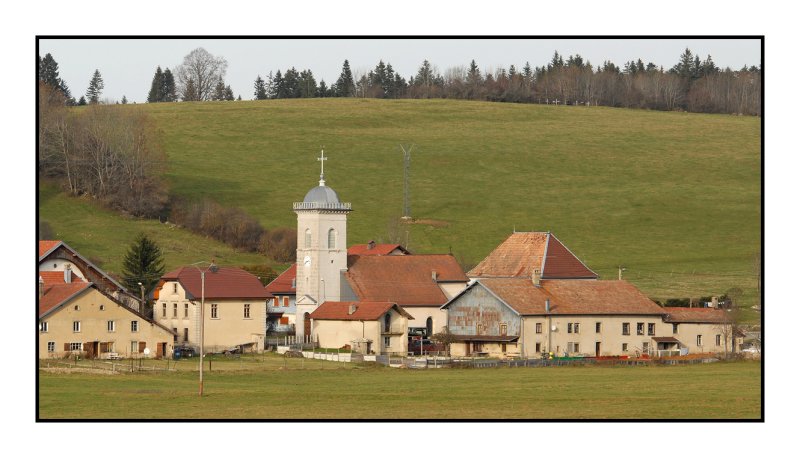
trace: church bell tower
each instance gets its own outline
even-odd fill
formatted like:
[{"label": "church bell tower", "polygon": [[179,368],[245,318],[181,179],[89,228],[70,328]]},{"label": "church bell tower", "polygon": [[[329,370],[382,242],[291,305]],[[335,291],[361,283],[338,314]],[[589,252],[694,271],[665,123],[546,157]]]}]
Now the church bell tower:
[{"label": "church bell tower", "polygon": [[311,330],[307,314],[311,313],[322,303],[328,301],[339,301],[341,297],[341,284],[342,272],[347,270],[347,215],[351,210],[351,204],[340,202],[338,195],[333,189],[327,186],[324,177],[324,163],[327,159],[323,150],[318,160],[322,164],[319,185],[308,192],[302,202],[295,202],[292,207],[297,216],[297,225],[296,322],[296,334],[298,338],[309,337]]}]

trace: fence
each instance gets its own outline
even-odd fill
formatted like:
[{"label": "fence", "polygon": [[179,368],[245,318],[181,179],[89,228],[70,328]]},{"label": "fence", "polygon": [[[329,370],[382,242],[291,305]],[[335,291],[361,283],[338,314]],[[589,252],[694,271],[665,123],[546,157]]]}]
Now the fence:
[{"label": "fence", "polygon": [[444,357],[402,357],[381,355],[371,356],[364,356],[364,361],[373,361],[380,364],[392,367],[403,367],[412,369],[459,368],[489,368],[512,367],[537,367],[610,365],[617,366],[671,365],[707,363],[720,361],[716,358],[674,359],[599,359],[592,358],[514,359],[507,359],[503,360],[474,357],[460,357],[456,358]]},{"label": "fence", "polygon": [[113,372],[172,372],[176,370],[177,361],[173,361],[169,359],[160,360],[146,359],[133,359],[120,361],[112,360],[82,359],[47,359],[43,360],[39,360],[39,368],[58,369],[72,369],[97,370]]}]

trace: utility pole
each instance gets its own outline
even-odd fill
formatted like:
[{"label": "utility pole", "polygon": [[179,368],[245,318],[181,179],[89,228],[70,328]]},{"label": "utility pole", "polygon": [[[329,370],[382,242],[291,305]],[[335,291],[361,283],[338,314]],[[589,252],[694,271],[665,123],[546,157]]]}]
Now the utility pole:
[{"label": "utility pole", "polygon": [[402,220],[411,220],[410,197],[410,185],[409,187],[410,170],[411,152],[415,144],[411,144],[407,150],[401,143],[400,147],[403,152],[404,162],[404,203]]}]

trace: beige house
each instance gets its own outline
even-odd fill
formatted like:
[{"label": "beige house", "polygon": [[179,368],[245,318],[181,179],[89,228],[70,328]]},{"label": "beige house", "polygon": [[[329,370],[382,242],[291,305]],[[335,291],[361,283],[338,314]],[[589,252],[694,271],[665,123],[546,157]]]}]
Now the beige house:
[{"label": "beige house", "polygon": [[78,278],[67,283],[46,284],[40,276],[39,315],[39,358],[61,358],[74,355],[90,358],[153,358],[170,357],[172,353],[173,334],[170,330],[127,307],[93,283],[83,281]]},{"label": "beige house", "polygon": [[639,356],[643,354],[661,356],[724,351],[724,338],[719,330],[721,310],[706,310],[700,313],[708,320],[687,322],[682,314],[664,309],[653,302],[632,285],[624,281],[541,280],[520,278],[489,278],[476,281],[442,308],[448,310],[448,327],[457,342],[451,345],[451,354],[505,357],[517,356],[534,357],[551,352],[557,356]]},{"label": "beige house", "polygon": [[325,302],[310,314],[312,334],[320,347],[327,348],[339,348],[348,347],[359,353],[366,354],[406,354],[408,347],[408,320],[414,318],[395,303],[387,302]]},{"label": "beige house", "polygon": [[229,267],[214,267],[206,270],[204,276],[196,267],[183,267],[163,275],[155,291],[154,318],[158,323],[175,332],[175,346],[186,346],[199,350],[200,340],[201,301],[205,304],[203,313],[204,333],[203,339],[205,352],[220,352],[237,347],[253,351],[263,351],[267,320],[267,302],[272,296],[255,276],[241,269]]}]

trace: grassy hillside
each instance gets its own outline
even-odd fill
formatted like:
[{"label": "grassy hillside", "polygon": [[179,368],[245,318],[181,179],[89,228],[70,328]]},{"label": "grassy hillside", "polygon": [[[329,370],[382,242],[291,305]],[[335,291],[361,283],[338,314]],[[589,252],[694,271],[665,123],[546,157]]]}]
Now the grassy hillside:
[{"label": "grassy hillside", "polygon": [[[718,294],[735,285],[744,288],[751,302],[756,295],[751,259],[760,247],[760,118],[587,107],[565,107],[438,100],[311,99],[240,102],[157,104],[144,106],[162,130],[169,159],[167,177],[175,193],[186,196],[210,196],[225,205],[241,207],[269,228],[296,225],[292,206],[318,181],[320,145],[326,146],[326,182],[353,206],[348,228],[348,244],[385,239],[389,219],[402,215],[403,175],[401,144],[413,142],[411,192],[413,217],[420,221],[407,227],[410,249],[415,252],[452,252],[476,263],[514,230],[550,230],[604,278],[616,278],[618,264],[627,266],[626,277],[653,297],[682,297]],[[120,231],[129,231],[127,223],[102,232],[91,230],[91,223],[73,218],[68,225],[54,221],[87,204],[49,195],[48,200],[59,199],[58,205],[41,204],[40,215],[56,226],[65,239],[89,255],[101,257],[116,267],[121,255]],[[204,249],[179,259],[177,250],[170,250],[168,264],[206,258]],[[221,248],[204,240],[193,248]]]}]

